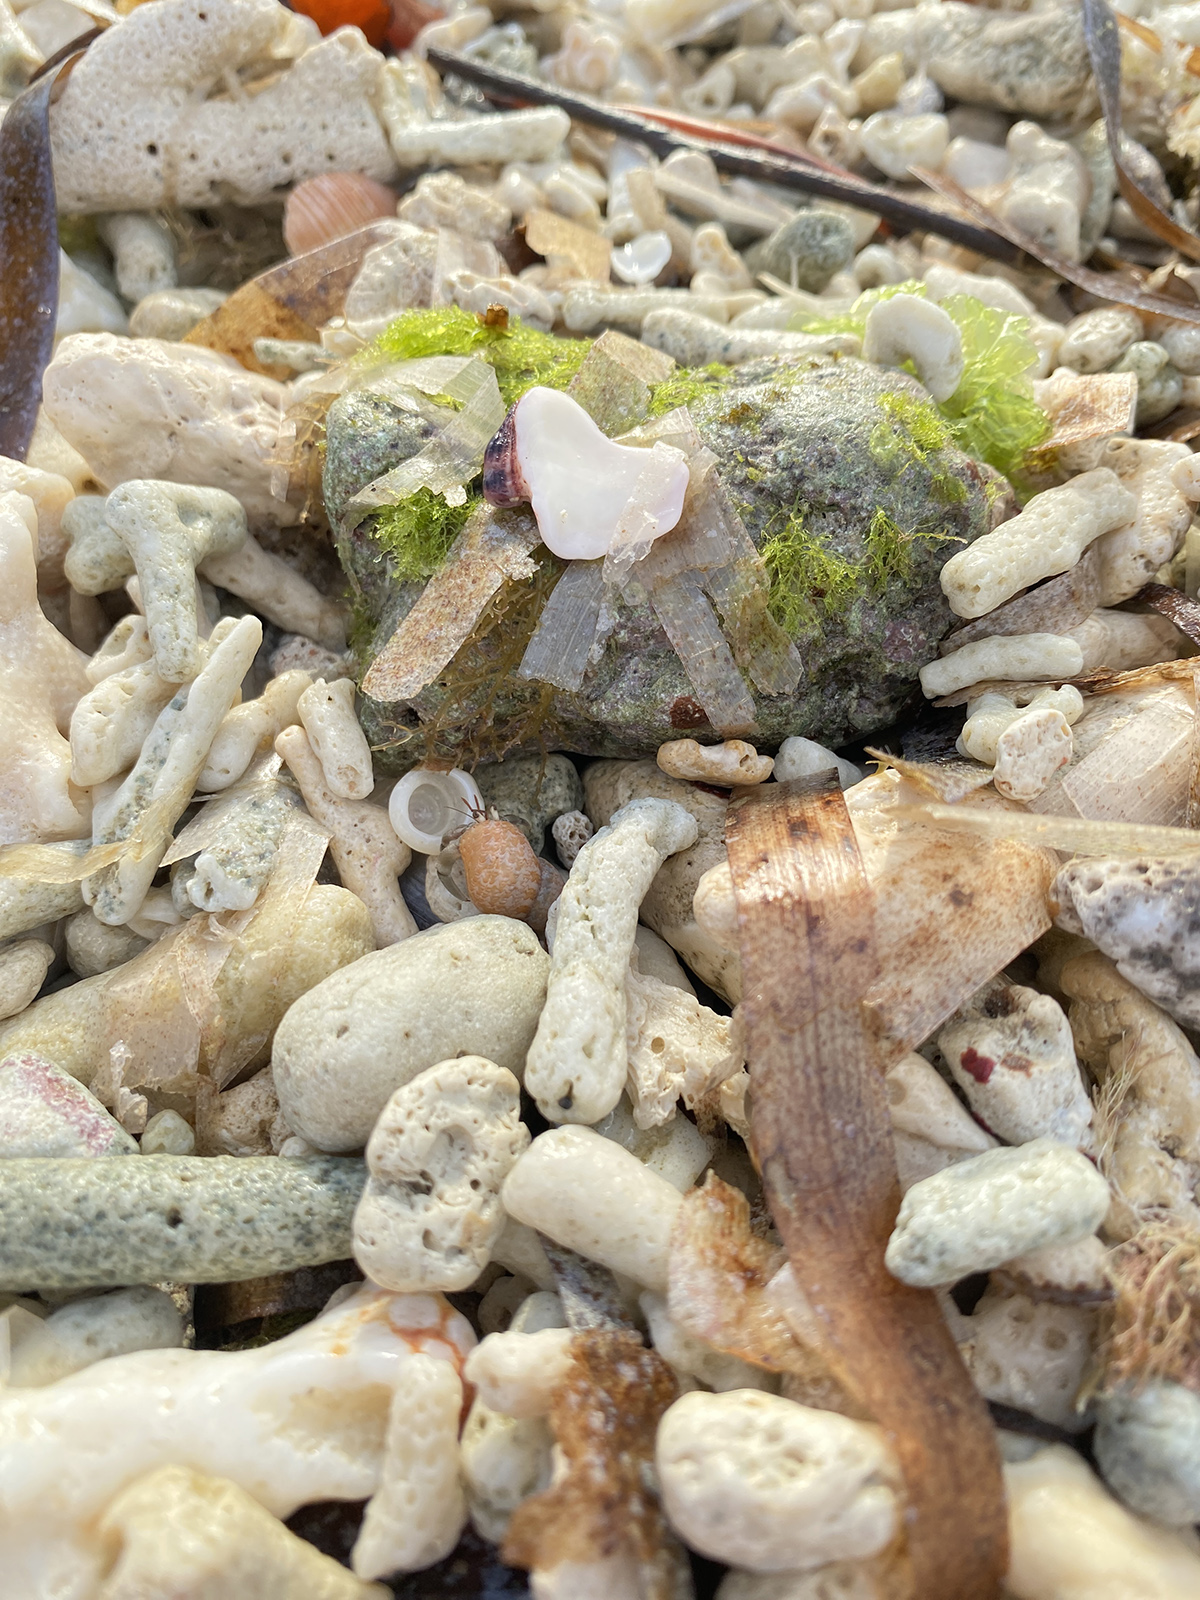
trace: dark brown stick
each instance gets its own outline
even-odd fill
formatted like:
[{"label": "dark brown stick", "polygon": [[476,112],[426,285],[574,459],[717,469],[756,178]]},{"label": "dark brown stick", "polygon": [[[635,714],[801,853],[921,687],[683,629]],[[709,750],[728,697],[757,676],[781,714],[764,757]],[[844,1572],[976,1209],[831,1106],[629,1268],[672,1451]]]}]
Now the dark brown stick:
[{"label": "dark brown stick", "polygon": [[442,73],[452,73],[479,86],[491,99],[510,104],[548,104],[561,107],[575,120],[608,130],[646,146],[662,157],[681,149],[700,150],[709,155],[719,170],[753,178],[805,193],[845,202],[879,215],[905,231],[930,232],[994,259],[1017,263],[1023,255],[1006,237],[957,216],[946,214],[861,179],[832,175],[802,156],[789,157],[672,132],[627,109],[617,109],[582,95],[569,93],[535,79],[503,71],[454,52],[430,48],[427,60]]},{"label": "dark brown stick", "polygon": [[899,1458],[907,1491],[906,1539],[911,1593],[920,1600],[997,1600],[1007,1563],[1005,1499],[994,1429],[932,1294],[902,1285],[885,1270],[883,1255],[900,1199],[883,1081],[863,1021],[861,1001],[875,976],[873,902],[842,793],[816,778],[743,790],[728,810],[727,837],[738,910],[752,1104],[752,1138],[769,1202],[797,1280],[825,1336],[822,1352],[843,1384],[885,1431]]}]

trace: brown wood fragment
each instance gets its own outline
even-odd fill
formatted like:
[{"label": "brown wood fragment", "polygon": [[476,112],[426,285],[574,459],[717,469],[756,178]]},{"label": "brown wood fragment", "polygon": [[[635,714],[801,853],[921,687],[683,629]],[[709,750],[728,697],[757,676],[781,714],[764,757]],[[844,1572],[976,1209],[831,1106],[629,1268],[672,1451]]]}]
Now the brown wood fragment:
[{"label": "brown wood fragment", "polygon": [[1200,605],[1181,591],[1164,584],[1154,582],[1146,585],[1133,597],[1167,618],[1181,632],[1194,643],[1200,645]]},{"label": "brown wood fragment", "polygon": [[197,1287],[195,1302],[195,1323],[201,1332],[230,1327],[249,1320],[301,1310],[319,1310],[336,1290],[345,1284],[361,1280],[362,1272],[352,1259],[226,1284],[206,1284]]},{"label": "brown wood fragment", "polygon": [[900,1200],[883,1080],[863,1021],[862,1000],[876,975],[872,898],[842,792],[809,778],[738,794],[726,817],[729,855],[737,899],[753,1104],[752,1138],[773,1215],[786,1244],[796,1281],[824,1338],[824,1353],[835,1373],[887,1434],[899,1458],[909,1499],[906,1525],[909,1592],[920,1600],[998,1600],[1007,1563],[1006,1515],[1000,1461],[990,1418],[964,1367],[933,1294],[902,1285],[885,1271],[883,1256]]},{"label": "brown wood fragment", "polygon": [[656,1496],[650,1487],[658,1421],[678,1394],[678,1383],[666,1362],[633,1332],[596,1330],[577,1333],[572,1342],[572,1366],[555,1394],[550,1415],[551,1428],[568,1465],[565,1474],[552,1488],[523,1502],[514,1513],[502,1552],[507,1563],[544,1572],[566,1563],[592,1564],[627,1551],[639,1565],[640,1593],[648,1600],[675,1600],[684,1554],[667,1527]]},{"label": "brown wood fragment", "polygon": [[219,308],[195,326],[182,342],[202,346],[234,357],[247,370],[286,380],[292,369],[262,365],[253,352],[254,341],[261,338],[316,341],[320,327],[341,313],[347,295],[368,250],[390,237],[386,225],[376,222],[317,249],[280,263],[237,289]]}]

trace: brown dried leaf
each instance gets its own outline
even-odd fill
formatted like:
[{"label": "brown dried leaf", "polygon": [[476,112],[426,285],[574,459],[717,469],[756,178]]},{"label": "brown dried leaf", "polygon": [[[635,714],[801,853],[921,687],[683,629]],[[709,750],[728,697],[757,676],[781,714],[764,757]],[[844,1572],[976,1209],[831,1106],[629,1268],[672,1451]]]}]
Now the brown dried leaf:
[{"label": "brown dried leaf", "polygon": [[0,454],[24,461],[31,440],[41,395],[42,375],[52,353],[58,301],[59,255],[56,202],[49,134],[49,107],[57,76],[52,72],[24,90],[8,107],[0,127],[0,352]]},{"label": "brown dried leaf", "polygon": [[433,574],[416,603],[373,662],[363,682],[363,692],[388,703],[412,699],[436,679],[470,637],[489,602],[507,581],[522,582],[537,570],[529,555],[541,538],[528,508],[509,510],[482,504],[477,508],[455,540],[442,566]]},{"label": "brown dried leaf", "polygon": [[220,307],[194,327],[182,341],[231,355],[247,370],[286,380],[292,369],[263,366],[253,352],[256,338],[314,341],[320,327],[339,314],[366,252],[389,237],[386,224],[374,223],[323,246],[278,264],[235,291]]},{"label": "brown dried leaf", "polygon": [[999,1457],[987,1409],[967,1374],[933,1294],[903,1285],[886,1271],[883,1257],[900,1199],[884,1084],[864,1023],[862,1002],[877,974],[872,896],[843,794],[820,779],[759,786],[731,802],[726,827],[738,912],[753,1101],[752,1133],[771,1209],[785,1241],[795,1279],[825,1337],[823,1353],[846,1388],[887,1432],[897,1452],[909,1497],[906,1524],[909,1589],[922,1600],[997,1600],[1007,1565],[1006,1513]]},{"label": "brown dried leaf", "polygon": [[1160,583],[1151,583],[1144,586],[1134,598],[1143,602],[1162,615],[1166,616],[1176,628],[1195,643],[1200,644],[1200,605],[1181,591]]},{"label": "brown dried leaf", "polygon": [[666,1362],[633,1332],[594,1331],[577,1333],[572,1340],[572,1365],[555,1395],[549,1419],[555,1438],[566,1459],[567,1472],[554,1487],[521,1503],[512,1519],[503,1549],[506,1562],[544,1572],[566,1562],[591,1564],[628,1550],[641,1567],[645,1600],[677,1600],[679,1548],[667,1528],[656,1496],[648,1489],[659,1419],[678,1394],[678,1383]]},{"label": "brown dried leaf", "polygon": [[552,272],[561,280],[576,278],[608,283],[610,279],[611,243],[602,235],[580,226],[553,212],[533,209],[527,216],[525,222],[525,242],[531,250],[545,259]]},{"label": "brown dried leaf", "polygon": [[1200,326],[1200,304],[1193,306],[1150,292],[1120,274],[1096,272],[1047,248],[1031,235],[999,216],[946,174],[915,166],[909,169],[915,177],[958,207],[980,225],[1002,234],[1021,251],[1047,268],[1060,278],[1107,302],[1128,305],[1141,312],[1162,316]]}]

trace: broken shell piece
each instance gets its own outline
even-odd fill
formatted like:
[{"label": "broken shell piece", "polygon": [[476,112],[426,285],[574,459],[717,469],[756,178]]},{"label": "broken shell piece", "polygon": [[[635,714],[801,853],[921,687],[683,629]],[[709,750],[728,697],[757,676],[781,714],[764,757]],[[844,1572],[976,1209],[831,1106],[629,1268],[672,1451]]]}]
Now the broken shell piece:
[{"label": "broken shell piece", "polygon": [[136,1479],[112,1500],[99,1523],[99,1533],[109,1555],[103,1600],[144,1600],[144,1596],[171,1594],[181,1600],[192,1600],[216,1592],[255,1594],[275,1600],[385,1600],[388,1590],[362,1581],[285,1526],[246,1491],[233,1482],[172,1463]]},{"label": "broken shell piece", "polygon": [[689,480],[685,454],[659,441],[649,451],[609,441],[584,409],[566,394],[536,385],[523,396],[487,448],[484,464],[484,497],[497,506],[531,502],[543,542],[562,559],[597,559],[622,543],[647,544],[677,526]]},{"label": "broken shell piece", "polygon": [[379,218],[395,216],[396,212],[396,192],[364,173],[348,171],[318,174],[296,185],[289,194],[284,206],[283,235],[290,254],[300,255],[340,238]]},{"label": "broken shell piece", "polygon": [[728,740],[716,746],[701,746],[695,739],[682,739],[667,742],[659,747],[656,760],[659,768],[672,777],[724,786],[759,784],[770,777],[774,764],[772,757],[759,755],[753,745],[741,740]]},{"label": "broken shell piece", "polygon": [[939,1073],[921,1056],[911,1051],[900,1058],[885,1076],[885,1089],[902,1192],[948,1166],[994,1147],[996,1141],[977,1124]]},{"label": "broken shell piece", "polygon": [[371,752],[355,714],[355,687],[352,679],[342,678],[329,683],[319,678],[299,696],[297,704],[298,715],[324,773],[326,785],[335,796],[345,799],[366,799],[374,786]]},{"label": "broken shell piece", "polygon": [[395,1091],[379,1117],[367,1146],[368,1182],[354,1215],[354,1255],[363,1271],[379,1285],[398,1291],[468,1289],[486,1265],[505,1218],[499,1199],[502,1182],[531,1139],[520,1119],[519,1085],[513,1074],[480,1056],[467,1055],[435,1065]]},{"label": "broken shell piece", "polygon": [[1049,996],[998,978],[983,987],[938,1033],[938,1045],[956,1082],[983,1123],[1003,1140],[1018,1145],[1037,1138],[1053,1138],[1074,1146],[1081,1143],[1092,1120],[1092,1108],[1078,1068],[1069,1023],[1059,1004]]},{"label": "broken shell piece", "polygon": [[875,304],[867,315],[862,350],[864,360],[887,366],[897,366],[910,359],[919,378],[936,402],[943,402],[953,394],[964,372],[962,333],[946,311],[928,300],[918,296],[901,293]]},{"label": "broken shell piece", "polygon": [[446,836],[460,831],[475,817],[484,815],[484,803],[475,782],[466,772],[456,768],[445,771],[417,766],[398,781],[389,797],[389,815],[396,835],[414,851],[428,855],[439,854]]},{"label": "broken shell piece", "polygon": [[641,234],[612,250],[612,271],[622,282],[640,287],[651,283],[670,261],[673,247],[669,235],[659,229]]}]

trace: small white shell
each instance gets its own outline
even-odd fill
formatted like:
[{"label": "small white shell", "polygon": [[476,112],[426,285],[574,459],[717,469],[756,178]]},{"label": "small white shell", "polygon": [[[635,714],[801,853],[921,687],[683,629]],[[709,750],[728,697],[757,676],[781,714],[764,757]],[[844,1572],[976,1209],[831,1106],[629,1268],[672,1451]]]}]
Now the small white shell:
[{"label": "small white shell", "polygon": [[395,832],[412,850],[428,855],[440,853],[445,836],[455,828],[464,826],[475,816],[482,816],[485,808],[481,794],[470,775],[458,768],[442,772],[418,766],[404,776],[393,789],[389,803],[389,816]]}]

